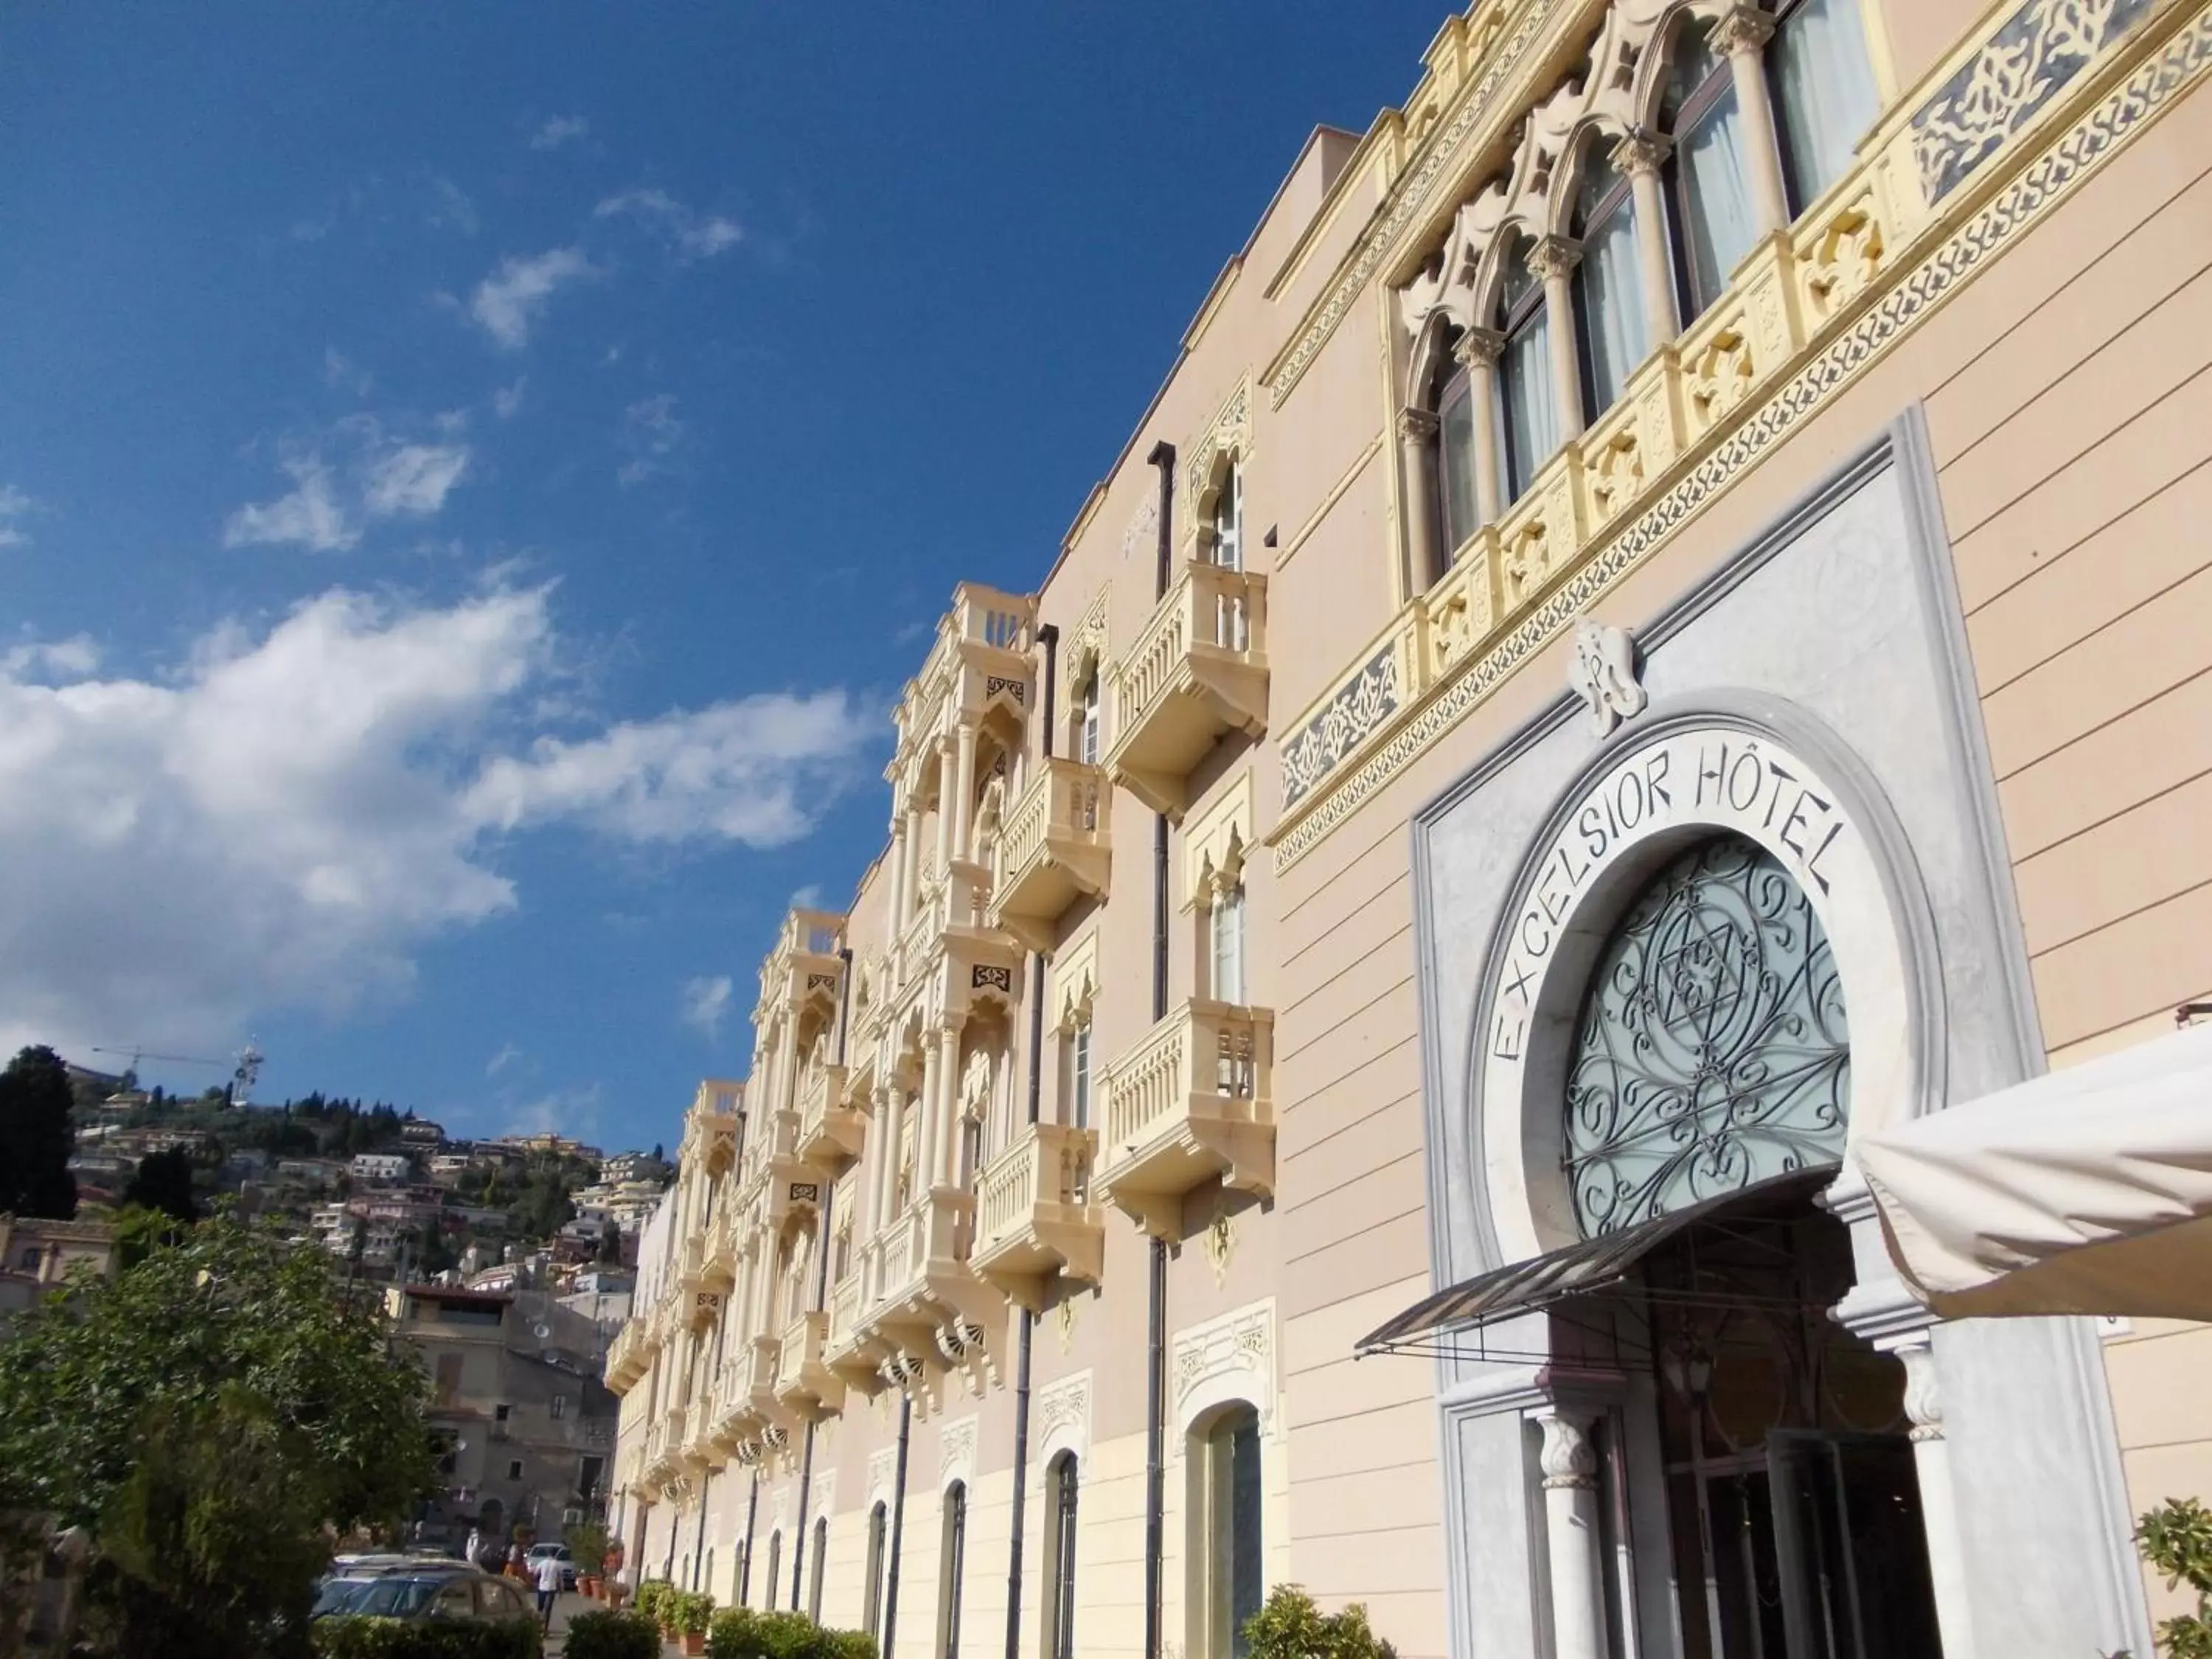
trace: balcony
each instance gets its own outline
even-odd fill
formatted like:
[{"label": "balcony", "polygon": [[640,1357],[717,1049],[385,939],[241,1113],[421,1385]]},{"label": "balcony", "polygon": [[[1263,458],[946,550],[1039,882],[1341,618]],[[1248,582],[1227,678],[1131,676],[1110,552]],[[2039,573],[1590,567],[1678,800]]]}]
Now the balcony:
[{"label": "balcony", "polygon": [[1097,1141],[1095,1131],[1042,1122],[1030,1127],[985,1170],[978,1182],[976,1237],[971,1258],[975,1272],[1032,1314],[1042,1310],[1046,1290],[1055,1273],[1096,1285],[1103,1268],[1103,1212],[1091,1197],[1091,1174]]},{"label": "balcony", "polygon": [[1274,1125],[1272,1096],[1272,1012],[1193,998],[1159,1023],[1105,1073],[1103,1131],[1094,1185],[1100,1197],[1123,1210],[1154,1237],[1179,1241],[1183,1196],[1217,1176],[1230,1188],[1273,1196]]},{"label": "balcony", "polygon": [[823,1354],[828,1370],[848,1387],[873,1396],[884,1385],[878,1370],[880,1352],[860,1323],[865,1304],[864,1262],[837,1281],[830,1294]]},{"label": "balcony", "polygon": [[1222,735],[1234,729],[1257,736],[1267,726],[1268,681],[1265,649],[1266,577],[1198,562],[1188,562],[1114,674],[1115,740],[1106,762],[1113,778],[1156,811],[1178,817],[1187,805],[1188,775]]},{"label": "balcony", "polygon": [[918,1364],[944,1367],[962,1362],[978,1344],[988,1348],[1004,1322],[1004,1299],[969,1265],[974,1224],[974,1198],[963,1189],[933,1189],[862,1248],[862,1297],[855,1328],[884,1356],[905,1362],[908,1375]]},{"label": "balcony", "polygon": [[825,1353],[831,1321],[829,1311],[804,1313],[787,1325],[781,1340],[775,1392],[787,1410],[804,1418],[817,1419],[838,1410],[846,1395],[846,1384],[826,1363]]},{"label": "balcony", "polygon": [[738,1225],[763,1227],[773,1236],[780,1236],[789,1221],[817,1209],[829,1179],[825,1170],[800,1155],[802,1119],[799,1111],[786,1109],[772,1113],[762,1125],[762,1135],[752,1151],[752,1170],[737,1194]]},{"label": "balcony", "polygon": [[1054,947],[1058,921],[1079,896],[1105,895],[1111,867],[1107,778],[1102,769],[1077,761],[1054,758],[1044,761],[1004,817],[989,919],[992,925],[1012,934],[1030,951],[1045,951]]},{"label": "balcony", "polygon": [[623,1326],[609,1346],[605,1370],[606,1386],[617,1394],[625,1393],[647,1372],[656,1343],[649,1340],[647,1325],[635,1318]]},{"label": "balcony", "polygon": [[964,1013],[975,993],[994,994],[1010,1005],[1018,995],[1024,957],[1022,945],[993,924],[988,893],[991,872],[969,861],[956,859],[948,869],[922,868],[915,910],[900,934],[896,947],[896,987],[902,996],[921,981],[942,974],[942,1006],[947,1013]]},{"label": "balcony", "polygon": [[823,1064],[809,1069],[799,1094],[799,1121],[796,1146],[799,1157],[823,1170],[841,1168],[860,1155],[865,1139],[866,1115],[847,1097],[848,1071],[843,1066]]}]

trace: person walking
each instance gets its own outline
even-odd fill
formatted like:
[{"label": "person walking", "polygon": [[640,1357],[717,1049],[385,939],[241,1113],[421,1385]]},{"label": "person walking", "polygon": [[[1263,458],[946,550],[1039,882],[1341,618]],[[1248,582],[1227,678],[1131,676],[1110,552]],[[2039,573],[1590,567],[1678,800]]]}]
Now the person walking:
[{"label": "person walking", "polygon": [[534,1567],[534,1579],[538,1608],[544,1626],[549,1631],[556,1601],[562,1583],[562,1563],[557,1556],[550,1552],[538,1559]]}]

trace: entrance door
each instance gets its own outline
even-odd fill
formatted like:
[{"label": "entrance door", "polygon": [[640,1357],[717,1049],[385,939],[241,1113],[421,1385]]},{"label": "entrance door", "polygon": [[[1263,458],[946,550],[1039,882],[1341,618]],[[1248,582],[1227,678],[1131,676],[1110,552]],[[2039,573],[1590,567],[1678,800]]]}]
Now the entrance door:
[{"label": "entrance door", "polygon": [[1790,1659],[1938,1659],[1941,1652],[1915,1463],[1910,1440],[1904,1436],[1778,1429],[1766,1441],[1777,1573]]}]

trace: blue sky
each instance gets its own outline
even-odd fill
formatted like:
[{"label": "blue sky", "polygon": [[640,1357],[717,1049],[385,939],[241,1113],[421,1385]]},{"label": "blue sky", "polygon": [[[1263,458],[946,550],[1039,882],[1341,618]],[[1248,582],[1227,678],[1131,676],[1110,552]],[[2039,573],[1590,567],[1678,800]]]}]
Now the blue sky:
[{"label": "blue sky", "polygon": [[[1030,587],[1169,366],[1179,333],[1319,121],[1358,129],[1411,88],[1443,9],[1398,3],[1152,5],[83,6],[15,7],[0,36],[0,1039],[225,1056],[252,1034],[268,1053],[262,1098],[323,1089],[397,1101],[478,1133],[550,1124],[617,1146],[671,1139],[696,1079],[745,1069],[754,968],[795,892],[840,904],[884,837],[887,707],[957,579]],[[148,1079],[197,1089],[215,1070],[148,1063]]]}]

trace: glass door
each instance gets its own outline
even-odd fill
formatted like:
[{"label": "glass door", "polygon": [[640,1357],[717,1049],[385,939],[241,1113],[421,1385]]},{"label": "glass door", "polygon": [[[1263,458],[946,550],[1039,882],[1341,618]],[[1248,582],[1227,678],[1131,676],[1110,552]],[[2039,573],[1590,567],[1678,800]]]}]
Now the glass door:
[{"label": "glass door", "polygon": [[1913,1453],[1908,1437],[1899,1435],[1786,1430],[1770,1434],[1766,1446],[1775,1553],[1783,1621],[1790,1659],[1940,1659],[1941,1651]]}]

